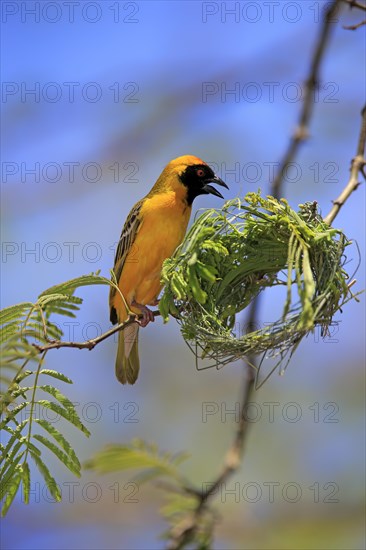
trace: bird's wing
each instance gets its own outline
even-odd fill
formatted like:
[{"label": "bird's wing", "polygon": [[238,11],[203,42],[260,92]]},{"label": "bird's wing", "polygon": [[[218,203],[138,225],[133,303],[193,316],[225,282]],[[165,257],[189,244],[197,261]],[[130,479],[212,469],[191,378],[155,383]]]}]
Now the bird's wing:
[{"label": "bird's wing", "polygon": [[[142,221],[140,214],[143,201],[137,202],[130,212],[126,220],[121,233],[116,252],[113,270],[118,283],[119,281],[127,255],[131,250],[136,237],[136,235],[141,225]],[[112,287],[110,289],[109,301],[110,305],[110,319],[113,325],[118,322],[116,311],[112,304],[113,298],[116,292],[116,288]]]}]

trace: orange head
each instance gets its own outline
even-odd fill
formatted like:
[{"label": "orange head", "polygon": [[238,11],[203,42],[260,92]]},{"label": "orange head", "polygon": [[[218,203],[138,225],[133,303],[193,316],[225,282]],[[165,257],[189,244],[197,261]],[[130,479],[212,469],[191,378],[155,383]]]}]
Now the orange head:
[{"label": "orange head", "polygon": [[204,194],[212,194],[224,198],[210,183],[214,183],[228,189],[228,187],[213,171],[204,161],[197,157],[192,155],[184,155],[171,160],[164,169],[154,187],[154,191],[170,188],[178,190],[185,190],[187,203],[191,205],[195,197]]}]

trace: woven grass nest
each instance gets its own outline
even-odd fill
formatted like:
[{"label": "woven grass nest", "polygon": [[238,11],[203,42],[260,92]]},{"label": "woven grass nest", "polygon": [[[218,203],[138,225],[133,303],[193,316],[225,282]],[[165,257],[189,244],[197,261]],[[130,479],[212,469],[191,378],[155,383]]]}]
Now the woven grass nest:
[{"label": "woven grass nest", "polygon": [[[212,365],[219,367],[248,355],[261,354],[278,358],[275,367],[286,365],[302,338],[319,326],[325,335],[336,312],[348,301],[353,298],[344,265],[346,260],[344,250],[351,243],[341,231],[333,228],[322,221],[315,202],[300,205],[298,213],[292,210],[285,199],[277,200],[270,196],[262,197],[260,191],[248,193],[243,200],[237,199],[226,202],[221,210],[211,209],[203,211],[195,221],[182,244],[171,258],[163,263],[162,278],[165,288],[158,308],[166,321],[170,313],[180,322],[183,336],[198,358],[212,358]],[[281,317],[272,323],[244,335],[236,334],[235,316],[244,310],[258,294],[277,285],[284,285],[287,290]]]}]

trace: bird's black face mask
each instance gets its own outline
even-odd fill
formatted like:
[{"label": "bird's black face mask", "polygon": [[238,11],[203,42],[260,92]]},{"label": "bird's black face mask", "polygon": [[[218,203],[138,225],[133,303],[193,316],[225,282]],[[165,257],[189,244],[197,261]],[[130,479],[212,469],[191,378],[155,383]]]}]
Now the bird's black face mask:
[{"label": "bird's black face mask", "polygon": [[212,194],[221,198],[224,198],[221,193],[210,184],[212,183],[229,189],[226,183],[214,173],[212,169],[207,165],[201,164],[203,165],[196,165],[188,166],[180,176],[181,181],[188,189],[187,201],[190,206],[197,196],[204,194]]}]

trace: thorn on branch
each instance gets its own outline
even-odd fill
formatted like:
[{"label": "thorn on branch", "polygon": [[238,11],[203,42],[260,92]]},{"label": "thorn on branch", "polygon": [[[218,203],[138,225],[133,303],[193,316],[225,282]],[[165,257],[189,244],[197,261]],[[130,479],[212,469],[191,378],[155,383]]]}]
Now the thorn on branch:
[{"label": "thorn on branch", "polygon": [[357,281],[358,280],[354,279],[349,283],[347,284],[349,290],[352,286],[354,286],[354,285]]},{"label": "thorn on branch", "polygon": [[360,169],[360,170],[362,174],[366,181],[366,175],[365,168],[366,162]]},{"label": "thorn on branch", "polygon": [[306,126],[302,125],[304,126],[298,126],[295,131],[294,135],[294,139],[297,141],[304,141],[308,139],[310,135],[308,130]]},{"label": "thorn on branch", "polygon": [[232,471],[234,471],[239,467],[240,463],[240,454],[237,449],[231,448],[233,449],[230,449],[227,455],[226,461],[228,469]]}]

